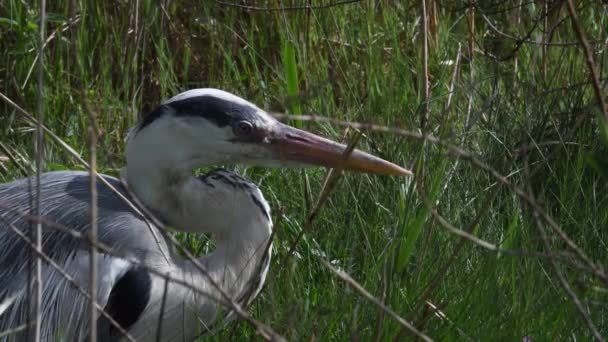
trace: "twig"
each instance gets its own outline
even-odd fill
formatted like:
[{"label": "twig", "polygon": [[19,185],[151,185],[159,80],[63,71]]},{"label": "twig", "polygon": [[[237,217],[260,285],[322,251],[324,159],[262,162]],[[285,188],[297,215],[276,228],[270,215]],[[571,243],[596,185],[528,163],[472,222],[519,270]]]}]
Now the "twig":
[{"label": "twig", "polygon": [[[426,300],[437,287],[439,286],[440,282],[447,273],[448,270],[456,260],[467,240],[467,239],[463,237],[458,242],[445,264],[439,269],[423,293],[418,298],[422,301]],[[483,205],[474,219],[469,225],[465,231],[471,234],[478,225],[482,218],[499,192],[497,188],[488,194],[488,198],[484,199]]]},{"label": "twig", "polygon": [[0,143],[0,151],[2,151],[5,155],[19,170],[24,177],[30,176],[29,175],[29,174],[25,167],[19,163],[17,159],[9,149],[8,146],[4,145],[1,141]]},{"label": "twig", "polygon": [[571,0],[567,0],[568,8],[572,22],[573,27],[576,33],[578,39],[584,50],[586,57],[586,62],[589,69],[593,87],[596,97],[604,118],[604,124],[608,124],[608,106],[605,100],[600,82],[596,65],[594,61],[590,46],[585,34],[580,24],[573,1]]},{"label": "twig", "polygon": [[[39,56],[42,54],[38,53],[35,57],[22,85],[20,90],[24,90],[27,84],[35,66],[38,62]],[[78,15],[71,19],[70,19],[68,23],[64,25],[64,27],[60,30],[64,32],[71,28],[71,26],[79,22],[82,16]],[[44,43],[43,50],[49,42],[50,43],[56,36],[59,30],[55,30],[53,33],[48,36]],[[28,54],[36,50],[33,48],[28,50]]]},{"label": "twig", "polygon": [[531,150],[537,150],[542,147],[546,147],[558,145],[563,146],[573,145],[578,146],[582,144],[575,142],[553,141],[551,141],[547,141],[536,143],[533,145],[525,145],[515,148],[512,152],[513,156],[516,157],[520,156],[526,153]]},{"label": "twig", "polygon": [[348,274],[341,270],[337,269],[322,257],[319,257],[320,262],[339,278],[348,284],[349,286],[363,297],[379,308],[390,316],[402,326],[424,341],[434,341],[428,336],[414,327],[411,323],[407,321],[371,294]]},{"label": "twig", "polygon": [[[314,220],[327,199],[335,187],[344,168],[345,161],[349,158],[357,143],[360,137],[360,132],[357,132],[343,153],[343,160],[344,162],[334,169],[330,170],[321,190],[320,194],[314,206],[310,212],[304,225],[294,241],[291,245],[284,259],[286,261],[293,255],[297,246],[305,233],[310,229]],[[286,262],[282,263],[287,264]]]},{"label": "twig", "polygon": [[[514,55],[513,74],[513,84],[517,86],[518,77],[517,77],[519,69],[519,57],[517,54],[515,57]],[[517,9],[516,22],[517,27],[520,27],[522,15],[522,4],[523,0],[519,0],[519,5]],[[484,14],[483,18],[486,19]]]},{"label": "twig", "polygon": [[493,251],[498,251],[499,247],[491,243],[481,239],[472,234],[473,229],[477,224],[469,226],[469,229],[465,230],[458,229],[446,220],[443,216],[439,214],[437,210],[431,201],[426,194],[423,187],[420,182],[419,178],[416,176],[417,186],[418,192],[422,200],[425,204],[431,213],[434,218],[451,233],[455,235],[459,236],[464,239],[468,240],[486,249]]},{"label": "twig", "polygon": [[360,2],[360,0],[350,0],[340,1],[333,3],[322,5],[318,5],[312,6],[308,4],[303,6],[295,6],[273,7],[264,7],[252,6],[248,5],[216,0],[216,3],[220,5],[254,11],[294,11],[299,10],[322,9],[327,9],[333,7],[355,3]]},{"label": "twig", "polygon": [[15,334],[26,329],[30,326],[35,324],[34,322],[30,322],[18,326],[14,328],[0,332],[0,339],[7,337],[13,334]]},{"label": "twig", "polygon": [[431,204],[427,202],[427,205],[430,205],[429,210],[434,218],[451,233],[474,243],[479,246],[492,251],[498,251],[499,249],[496,245],[481,239],[470,233],[464,230],[459,229],[454,226],[450,223],[442,216],[438,213],[436,209]]},{"label": "twig", "polygon": [[475,340],[468,335],[449,318],[439,307],[430,301],[429,300],[425,300],[425,304],[429,307],[438,319],[442,321],[446,321],[452,326],[453,326],[460,335],[470,341],[474,341]]},{"label": "twig", "polygon": [[[36,133],[36,144],[37,148],[36,159],[36,184],[35,207],[35,214],[38,218],[41,214],[41,177],[43,168],[44,154],[44,137],[42,127],[44,112],[44,49],[46,21],[46,0],[40,0],[40,9],[39,13],[40,17],[39,28],[38,72],[37,83],[37,119],[38,123]],[[35,258],[35,319],[34,341],[38,342],[41,341],[42,305],[43,281],[42,276],[42,261],[39,256]],[[42,252],[42,226],[40,222],[36,222],[36,226],[35,245],[36,253]]]},{"label": "twig", "polygon": [[[525,37],[518,37],[510,35],[504,32],[497,28],[485,14],[481,14],[481,17],[492,30],[501,36],[506,38],[511,39],[519,43],[523,43],[540,46],[570,47],[579,43],[576,42],[556,42],[534,41],[526,38],[530,36],[529,34]],[[544,17],[547,18],[546,14]]]},{"label": "twig", "polygon": [[469,36],[468,43],[468,57],[472,65],[473,56],[474,56],[475,39],[474,35],[475,27],[474,23],[475,17],[475,0],[469,0],[469,7],[467,12],[468,24],[468,29]]},{"label": "twig", "polygon": [[430,94],[429,76],[428,67],[428,22],[426,6],[426,0],[421,0],[421,11],[422,21],[421,19],[423,47],[422,52],[422,65],[423,87],[423,105],[420,120],[420,128],[422,132],[426,131],[426,127],[428,119],[429,102]]},{"label": "twig", "polygon": [[461,48],[461,44],[459,42],[455,60],[451,79],[448,88],[448,97],[446,103],[444,107],[444,111],[446,116],[451,106],[451,102],[454,92],[455,84],[459,69],[460,65]]},{"label": "twig", "polygon": [[90,263],[89,267],[90,287],[90,295],[92,299],[90,306],[90,342],[97,342],[97,321],[98,317],[95,302],[97,298],[98,288],[97,290],[98,257],[97,250],[94,243],[97,242],[98,232],[98,225],[97,180],[96,172],[97,168],[96,149],[98,133],[97,119],[95,113],[89,108],[86,96],[83,100],[83,105],[88,114],[90,123],[89,127],[90,135],[89,149],[90,157],[89,170],[90,194],[91,198],[90,217],[90,227],[88,236],[91,242],[89,249],[89,253]]}]

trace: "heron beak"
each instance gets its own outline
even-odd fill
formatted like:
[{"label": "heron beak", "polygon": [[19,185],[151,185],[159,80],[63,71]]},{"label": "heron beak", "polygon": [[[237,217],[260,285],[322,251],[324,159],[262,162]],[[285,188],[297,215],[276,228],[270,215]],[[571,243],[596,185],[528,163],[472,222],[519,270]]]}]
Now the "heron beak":
[{"label": "heron beak", "polygon": [[271,144],[271,148],[276,158],[282,161],[293,162],[300,164],[316,165],[334,168],[341,167],[345,170],[349,170],[384,175],[392,175],[403,176],[412,175],[411,171],[385,160],[356,149],[353,150],[348,157],[345,154],[347,146],[299,129],[294,128],[280,123],[273,136],[269,138]]}]

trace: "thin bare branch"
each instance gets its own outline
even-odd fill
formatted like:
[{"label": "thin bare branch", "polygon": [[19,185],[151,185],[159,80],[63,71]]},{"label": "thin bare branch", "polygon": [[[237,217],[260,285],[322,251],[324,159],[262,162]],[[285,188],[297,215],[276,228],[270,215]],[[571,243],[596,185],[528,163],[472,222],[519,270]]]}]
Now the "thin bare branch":
[{"label": "thin bare branch", "polygon": [[97,342],[97,322],[98,318],[95,303],[98,291],[97,285],[98,277],[98,257],[97,250],[94,243],[97,242],[98,232],[98,217],[97,178],[96,174],[97,166],[97,159],[96,148],[98,137],[98,130],[96,114],[89,108],[86,96],[83,100],[83,105],[89,116],[89,151],[90,155],[89,180],[90,185],[89,190],[91,198],[90,215],[90,228],[88,234],[91,243],[89,247],[89,256],[90,260],[89,269],[90,291],[90,297],[93,299],[90,304],[90,342]]},{"label": "thin bare branch", "polygon": [[[528,44],[542,46],[568,47],[579,44],[576,42],[555,42],[535,41],[531,40],[526,37],[516,37],[508,34],[502,31],[494,25],[490,19],[484,14],[481,14],[481,17],[492,30],[501,36],[506,38],[511,39],[519,43],[523,43]],[[547,18],[546,14],[544,17]]]},{"label": "thin bare branch", "polygon": [[416,176],[417,186],[417,190],[422,200],[425,204],[435,219],[449,232],[462,238],[470,241],[474,243],[479,246],[492,251],[496,251],[500,249],[496,245],[481,239],[472,234],[470,230],[462,230],[457,228],[447,221],[443,216],[438,213],[436,208],[426,194],[419,178]]},{"label": "thin bare branch", "polygon": [[475,0],[469,0],[469,6],[467,14],[468,22],[469,35],[468,40],[468,57],[470,61],[471,65],[474,57],[475,45],[475,39],[474,35],[475,29],[474,21],[475,17]]},{"label": "thin bare branch", "polygon": [[428,58],[428,19],[426,5],[426,0],[421,0],[421,11],[422,43],[423,47],[422,52],[422,66],[423,88],[423,97],[422,110],[420,118],[420,128],[424,133],[427,124],[429,112],[430,86],[429,81]]},{"label": "thin bare branch", "polygon": [[16,327],[12,329],[7,330],[0,332],[0,339],[4,338],[17,333],[25,330],[29,327],[36,324],[34,323],[36,322],[30,322],[23,324]]},{"label": "thin bare branch", "polygon": [[568,8],[572,22],[573,27],[576,33],[578,39],[583,48],[585,53],[587,66],[588,66],[593,87],[600,109],[604,117],[604,124],[608,124],[608,108],[599,78],[598,72],[589,43],[579,21],[575,6],[572,0],[567,0]]},{"label": "thin bare branch", "polygon": [[[466,238],[461,238],[458,242],[445,264],[438,270],[425,290],[419,297],[421,302],[428,298],[429,298],[431,294],[439,285],[444,276],[446,275],[448,270],[455,261],[463,248],[467,240]],[[484,199],[482,207],[476,216],[465,231],[468,233],[472,233],[478,225],[482,217],[488,210],[493,200],[500,191],[495,190],[490,192],[489,191],[487,198]]]},{"label": "thin bare branch", "polygon": [[[294,253],[297,246],[306,232],[309,231],[315,218],[316,218],[322,207],[333,191],[338,182],[344,168],[344,163],[341,163],[339,167],[329,170],[321,191],[313,207],[310,212],[304,225],[294,241],[291,245],[287,253],[284,258],[286,262]],[[343,161],[346,161],[349,157],[354,149],[360,137],[360,132],[357,132],[343,153]]]},{"label": "thin bare branch", "polygon": [[430,337],[414,327],[413,324],[407,321],[390,308],[380,301],[363,287],[348,274],[341,270],[337,269],[324,259],[319,257],[320,262],[327,267],[332,273],[345,282],[360,295],[390,316],[397,322],[417,337],[428,342],[433,341]]},{"label": "thin bare branch", "polygon": [[16,166],[24,177],[30,176],[27,170],[17,159],[17,158],[8,147],[8,146],[0,142],[0,151],[2,151],[7,158],[9,160]]},{"label": "thin bare branch", "polygon": [[[64,32],[70,29],[74,25],[81,21],[81,15],[77,15],[72,18],[60,29],[55,30],[53,33],[48,36],[44,42],[43,49],[47,47],[45,46],[50,43],[56,36],[59,31]],[[24,90],[36,65],[37,65],[39,61],[40,53],[38,53],[35,57],[29,70],[21,87],[21,90]],[[35,51],[35,48],[31,48],[33,49],[28,50],[28,53]]]},{"label": "thin bare branch", "polygon": [[425,300],[425,304],[429,307],[434,316],[438,318],[439,320],[448,322],[452,327],[454,327],[460,336],[465,338],[469,341],[474,341],[474,339],[467,334],[466,333],[466,332],[456,325],[456,323],[448,317],[446,313],[440,309],[437,305],[432,302],[428,300]]},{"label": "thin bare branch", "polygon": [[323,5],[317,5],[313,6],[307,3],[306,5],[302,6],[294,6],[272,7],[261,7],[235,3],[231,2],[216,0],[217,4],[225,6],[239,8],[244,10],[257,11],[295,11],[300,10],[323,9],[328,9],[328,8],[360,2],[360,0],[351,0],[339,1]]},{"label": "thin bare branch", "polygon": [[460,65],[461,49],[461,45],[459,42],[455,60],[454,61],[454,66],[451,79],[449,84],[448,91],[448,96],[444,109],[446,116],[451,106],[453,94],[454,94],[455,85]]}]

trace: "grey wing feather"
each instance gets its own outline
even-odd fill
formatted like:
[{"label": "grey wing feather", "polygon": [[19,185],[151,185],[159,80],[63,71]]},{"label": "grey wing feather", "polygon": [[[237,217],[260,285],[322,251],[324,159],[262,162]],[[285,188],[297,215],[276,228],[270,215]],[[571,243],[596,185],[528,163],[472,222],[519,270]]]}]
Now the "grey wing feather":
[{"label": "grey wing feather", "polygon": [[[32,287],[26,284],[31,283],[32,257],[28,244],[15,234],[12,228],[17,228],[29,236],[35,225],[22,214],[32,212],[35,183],[32,179],[21,179],[10,183],[0,185],[0,337],[4,332],[18,328],[28,321],[28,309],[33,304],[29,300]],[[112,247],[116,252],[157,263],[163,261],[158,245],[146,221],[136,213],[111,190],[98,182],[98,221],[99,241]],[[64,172],[51,172],[41,175],[41,215],[45,222],[51,222],[86,234],[90,226],[90,204],[89,177],[87,172],[68,171]],[[62,337],[72,340],[82,340],[86,335],[86,327],[78,324],[86,324],[86,320],[73,318],[87,315],[89,302],[63,276],[49,265],[44,262],[43,271],[43,307],[42,334],[44,340],[55,340]],[[87,243],[55,228],[43,224],[43,251],[66,271],[83,289],[88,289],[89,260]],[[116,280],[132,266],[122,259],[102,254],[99,258],[98,301],[103,307]],[[27,329],[0,338],[0,340],[18,341],[26,338]],[[126,196],[126,192],[118,180],[108,176],[102,176]]]}]

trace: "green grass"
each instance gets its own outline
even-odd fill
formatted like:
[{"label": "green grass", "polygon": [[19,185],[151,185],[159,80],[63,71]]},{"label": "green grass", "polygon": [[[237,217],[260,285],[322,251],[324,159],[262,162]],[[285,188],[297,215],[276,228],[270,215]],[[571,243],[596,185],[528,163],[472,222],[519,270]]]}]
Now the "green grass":
[{"label": "green grass", "polygon": [[[314,197],[319,192],[325,170],[275,170],[251,168],[239,170],[261,186],[274,211],[285,213],[276,229],[274,261],[263,293],[249,309],[252,315],[292,340],[412,340],[407,331],[348,287],[318,260],[322,254],[390,307],[436,340],[518,340],[527,335],[537,340],[590,340],[592,335],[563,288],[547,256],[558,254],[557,264],[601,333],[608,334],[608,286],[586,269],[560,238],[547,227],[549,250],[544,244],[529,205],[485,171],[434,144],[384,133],[366,132],[358,146],[399,164],[415,168],[418,180],[347,173],[290,259],[284,257],[307,218],[304,174],[309,180]],[[139,115],[182,89],[210,86],[229,90],[271,111],[310,114],[417,130],[424,99],[419,1],[402,1],[392,5],[364,2],[308,11],[248,11],[204,1],[171,1],[164,12],[155,1],[50,1],[48,34],[56,34],[45,49],[45,125],[86,156],[88,117],[83,107],[85,98],[99,118],[100,138],[97,157],[102,171],[113,174],[124,164],[124,137]],[[517,42],[497,33],[481,18],[484,13],[501,32],[541,42],[544,22],[541,2],[525,2],[520,12],[517,0],[498,5],[481,3],[475,14],[475,56],[469,57],[468,2],[437,2],[437,29],[429,31],[429,133],[473,153],[521,189],[531,188],[539,204],[597,265],[608,265],[608,192],[607,143],[599,136],[603,126],[580,45],[550,46]],[[5,0],[0,6],[0,91],[31,112],[35,110],[36,80],[28,74],[35,57],[38,12],[36,1]],[[578,0],[578,16],[593,46],[601,77],[607,73],[608,12],[605,4]],[[31,170],[34,158],[34,132],[12,107],[0,103],[0,141],[24,157],[22,165]],[[577,42],[565,4],[552,7],[546,25],[555,26],[551,42]],[[472,234],[511,252],[494,252],[467,241],[459,250],[460,238],[450,233],[432,216],[429,203],[454,227],[471,230]],[[47,143],[47,169],[81,168],[60,146]],[[246,323],[233,324],[211,340],[239,340],[256,335]],[[304,128],[339,140],[343,127],[297,121]],[[21,176],[18,167],[4,161],[0,181],[6,182]],[[182,238],[198,252],[207,250],[202,239],[192,236]],[[65,31],[60,30],[78,13],[80,21]],[[445,317],[435,315],[426,302],[439,306]],[[440,274],[453,252],[456,259]],[[454,74],[457,52],[462,53]],[[516,152],[529,145],[528,153]],[[531,174],[525,172],[527,159]]]}]

